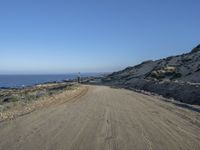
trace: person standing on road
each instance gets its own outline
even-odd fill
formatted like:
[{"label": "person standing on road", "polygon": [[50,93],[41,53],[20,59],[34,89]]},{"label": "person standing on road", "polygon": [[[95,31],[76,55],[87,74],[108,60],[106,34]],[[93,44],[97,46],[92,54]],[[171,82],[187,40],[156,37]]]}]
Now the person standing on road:
[{"label": "person standing on road", "polygon": [[81,76],[79,71],[77,78],[77,82],[80,83],[81,83]]}]

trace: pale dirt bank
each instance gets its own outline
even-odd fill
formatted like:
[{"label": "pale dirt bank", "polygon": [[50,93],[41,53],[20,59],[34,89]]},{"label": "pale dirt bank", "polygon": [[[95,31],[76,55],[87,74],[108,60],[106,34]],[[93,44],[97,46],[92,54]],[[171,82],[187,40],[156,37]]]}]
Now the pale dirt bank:
[{"label": "pale dirt bank", "polygon": [[51,107],[45,108],[17,118],[13,120],[0,123],[0,149],[3,150],[59,150],[115,150],[167,150],[200,150],[200,113],[178,107],[170,103],[162,101],[155,97],[146,95],[123,89],[115,89],[103,86],[86,86],[89,88],[88,92],[66,102],[61,105],[52,105]]},{"label": "pale dirt bank", "polygon": [[[34,99],[27,101],[28,100],[19,99],[18,101],[7,103],[9,104],[5,104],[2,106],[6,105],[8,107],[7,109],[0,112],[0,122],[10,119],[13,119],[19,116],[27,114],[32,112],[36,110],[51,106],[52,105],[54,104],[55,105],[61,104],[67,101],[77,97],[80,96],[86,92],[87,92],[87,88],[79,85],[64,85],[64,88],[61,87],[63,86],[61,82],[60,84],[50,84],[40,85],[29,89],[25,89],[26,91],[26,95],[28,94],[37,93],[42,91],[43,90],[46,92],[44,93],[48,93],[48,88],[52,88],[50,92],[54,92],[53,94],[47,95],[49,94],[44,94],[44,95],[38,98],[37,97]],[[17,92],[12,90],[10,92],[11,94],[15,93],[15,95],[19,93],[19,92],[22,93],[25,91],[22,89],[16,89],[18,90]],[[56,88],[61,88],[59,91],[55,91],[58,89]],[[35,92],[35,88],[38,91],[36,92]]]}]

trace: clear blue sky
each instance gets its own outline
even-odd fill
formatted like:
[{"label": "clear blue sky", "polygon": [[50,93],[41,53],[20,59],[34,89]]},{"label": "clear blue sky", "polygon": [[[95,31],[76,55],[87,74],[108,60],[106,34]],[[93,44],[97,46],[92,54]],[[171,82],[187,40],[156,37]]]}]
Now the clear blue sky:
[{"label": "clear blue sky", "polygon": [[196,45],[200,43],[200,11],[199,13],[200,0],[0,0],[0,74],[44,74],[51,73],[86,72],[109,72],[118,70],[128,66],[132,66],[145,60],[154,59],[187,52]]}]

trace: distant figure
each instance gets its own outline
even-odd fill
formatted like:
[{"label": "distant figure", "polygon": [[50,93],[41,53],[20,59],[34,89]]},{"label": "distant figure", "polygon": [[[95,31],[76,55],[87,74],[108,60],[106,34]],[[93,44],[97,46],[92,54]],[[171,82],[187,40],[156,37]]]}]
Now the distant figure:
[{"label": "distant figure", "polygon": [[80,72],[78,73],[77,82],[80,83],[81,83],[81,77]]}]

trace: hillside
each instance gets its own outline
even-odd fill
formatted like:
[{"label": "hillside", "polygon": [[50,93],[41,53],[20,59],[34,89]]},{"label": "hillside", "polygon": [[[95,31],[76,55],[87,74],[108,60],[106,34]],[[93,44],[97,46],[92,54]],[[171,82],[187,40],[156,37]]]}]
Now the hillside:
[{"label": "hillside", "polygon": [[186,103],[195,104],[200,104],[200,45],[196,46],[191,52],[185,54],[174,56],[169,57],[162,59],[154,61],[150,60],[151,61],[146,61],[138,65],[131,67],[129,67],[121,71],[112,73],[103,79],[103,83],[110,84],[117,86],[122,86],[130,88],[134,88],[148,91],[160,94],[166,97],[172,97],[178,100]]}]

